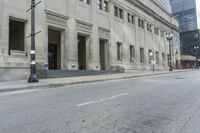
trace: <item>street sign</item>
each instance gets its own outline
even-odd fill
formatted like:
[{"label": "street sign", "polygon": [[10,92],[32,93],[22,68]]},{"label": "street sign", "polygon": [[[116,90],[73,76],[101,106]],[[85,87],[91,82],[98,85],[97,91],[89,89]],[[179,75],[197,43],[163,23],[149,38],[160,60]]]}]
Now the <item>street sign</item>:
[{"label": "street sign", "polygon": [[152,59],[151,64],[155,65],[156,62],[153,60]]}]

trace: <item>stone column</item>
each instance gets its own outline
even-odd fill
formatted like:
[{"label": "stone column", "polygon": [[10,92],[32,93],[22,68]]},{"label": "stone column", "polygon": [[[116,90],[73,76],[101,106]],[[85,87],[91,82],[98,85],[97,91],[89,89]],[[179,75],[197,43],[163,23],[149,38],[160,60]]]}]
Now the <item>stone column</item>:
[{"label": "stone column", "polygon": [[92,34],[91,39],[92,37],[91,44],[91,69],[94,70],[100,70],[100,59],[99,54],[100,56],[99,49],[99,41],[98,26],[98,20],[99,22],[98,15],[98,10],[97,1],[95,0],[96,1],[91,1],[92,7],[92,23],[93,25],[92,30]]},{"label": "stone column", "polygon": [[78,70],[78,41],[76,29],[76,22],[75,18],[76,14],[76,9],[77,1],[75,0],[68,0],[68,14],[70,18],[68,21],[68,25],[67,38],[68,41],[67,42],[68,45],[66,45],[66,55],[65,60],[67,68],[67,70]]},{"label": "stone column", "polygon": [[115,18],[114,13],[114,4],[113,0],[111,0],[109,5],[110,17],[110,45],[109,52],[110,62],[110,66],[115,65],[116,63],[116,46],[115,33],[114,22],[115,24],[114,20],[115,20],[114,16]]},{"label": "stone column", "polygon": [[125,67],[128,67],[130,61],[129,59],[129,55],[130,51],[129,53],[129,47],[130,45],[128,41],[129,40],[129,36],[126,35],[128,35],[127,31],[128,33],[128,27],[129,29],[127,18],[127,12],[128,11],[124,10],[124,32],[123,30],[124,34],[123,37],[124,35],[123,53],[123,65],[125,65]]},{"label": "stone column", "polygon": [[1,0],[0,3],[0,19],[1,17],[0,22],[0,62],[3,62],[3,59],[2,59],[4,52],[4,48],[3,48],[5,44],[3,38],[4,40],[4,33],[3,35],[4,31],[3,32],[4,28],[3,22],[4,23],[3,21],[5,20],[4,16],[5,10],[4,12],[5,6],[4,0]]},{"label": "stone column", "polygon": [[138,39],[140,38],[137,37],[137,33],[139,29],[138,28],[138,18],[139,17],[135,16],[135,57],[136,55],[135,59],[135,63],[137,70],[138,68],[138,67],[140,64],[140,45],[138,43]]}]

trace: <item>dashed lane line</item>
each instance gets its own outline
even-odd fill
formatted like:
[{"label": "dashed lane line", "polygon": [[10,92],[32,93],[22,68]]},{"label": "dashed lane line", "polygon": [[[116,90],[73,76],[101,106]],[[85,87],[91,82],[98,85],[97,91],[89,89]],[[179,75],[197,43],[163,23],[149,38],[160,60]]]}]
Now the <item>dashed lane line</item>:
[{"label": "dashed lane line", "polygon": [[99,103],[111,100],[113,100],[120,97],[128,95],[128,93],[123,93],[121,94],[115,95],[108,98],[104,98],[99,100],[95,100],[83,103],[76,105],[78,107],[86,106],[87,105]]}]

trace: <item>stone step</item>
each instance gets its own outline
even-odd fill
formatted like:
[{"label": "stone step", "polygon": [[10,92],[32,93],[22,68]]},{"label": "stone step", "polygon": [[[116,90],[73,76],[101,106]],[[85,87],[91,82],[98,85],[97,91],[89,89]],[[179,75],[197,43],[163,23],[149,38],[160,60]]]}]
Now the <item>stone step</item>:
[{"label": "stone step", "polygon": [[73,71],[61,70],[40,70],[36,72],[38,73],[37,74],[38,78],[44,79],[45,78],[59,78],[70,77],[83,76],[96,75],[100,75],[114,73],[120,73],[116,71],[103,71],[105,70],[100,71],[86,70],[77,70]]}]

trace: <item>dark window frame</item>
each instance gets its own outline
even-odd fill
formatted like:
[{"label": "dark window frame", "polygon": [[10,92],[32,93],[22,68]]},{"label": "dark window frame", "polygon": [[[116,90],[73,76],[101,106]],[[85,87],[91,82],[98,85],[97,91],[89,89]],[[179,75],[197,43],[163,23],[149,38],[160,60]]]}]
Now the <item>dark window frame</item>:
[{"label": "dark window frame", "polygon": [[[11,50],[18,51],[25,51],[25,21],[20,20],[22,19],[17,19],[9,18],[9,34],[8,32],[9,36],[8,51],[9,56],[11,54],[10,52]],[[13,41],[14,39],[14,43]]]},{"label": "dark window frame", "polygon": [[122,61],[122,43],[118,42],[117,43],[117,61]]}]

